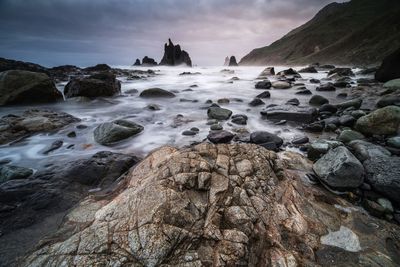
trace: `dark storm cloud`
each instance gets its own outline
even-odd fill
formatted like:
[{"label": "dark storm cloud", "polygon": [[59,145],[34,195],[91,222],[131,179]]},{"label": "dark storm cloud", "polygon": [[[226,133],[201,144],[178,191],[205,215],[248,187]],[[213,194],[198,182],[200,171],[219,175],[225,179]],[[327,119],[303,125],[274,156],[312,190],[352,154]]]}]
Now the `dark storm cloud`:
[{"label": "dark storm cloud", "polygon": [[19,0],[0,0],[0,56],[32,61],[48,65],[67,64],[65,63],[85,65],[101,62],[112,64],[131,64],[136,57],[149,56],[161,60],[163,44],[169,36],[191,54],[194,62],[198,64],[221,64],[225,56],[234,54],[239,58],[254,48],[266,45],[280,37],[293,28],[300,25],[309,19],[321,8],[332,0],[216,0],[90,0],[37,0],[33,1]]}]

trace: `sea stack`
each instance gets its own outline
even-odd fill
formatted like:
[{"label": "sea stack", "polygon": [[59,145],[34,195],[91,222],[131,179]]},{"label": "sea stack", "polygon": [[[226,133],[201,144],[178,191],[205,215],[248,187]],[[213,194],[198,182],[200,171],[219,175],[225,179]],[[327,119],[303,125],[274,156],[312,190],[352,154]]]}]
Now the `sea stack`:
[{"label": "sea stack", "polygon": [[135,63],[132,65],[136,66],[140,66],[141,64],[139,59],[136,59]]},{"label": "sea stack", "polygon": [[167,45],[167,42],[164,47],[164,55],[159,65],[178,66],[176,65],[186,64],[186,65],[191,67],[192,63],[188,53],[186,51],[182,50],[181,49],[180,45],[174,45],[171,40],[170,38]]},{"label": "sea stack", "polygon": [[224,64],[224,66],[228,66],[230,61],[230,59],[228,55],[225,59]]},{"label": "sea stack", "polygon": [[235,56],[231,56],[229,62],[229,66],[238,66],[238,64],[236,60]]},{"label": "sea stack", "polygon": [[157,62],[152,58],[150,58],[146,56],[142,59],[142,65],[149,66],[153,66],[157,65]]}]

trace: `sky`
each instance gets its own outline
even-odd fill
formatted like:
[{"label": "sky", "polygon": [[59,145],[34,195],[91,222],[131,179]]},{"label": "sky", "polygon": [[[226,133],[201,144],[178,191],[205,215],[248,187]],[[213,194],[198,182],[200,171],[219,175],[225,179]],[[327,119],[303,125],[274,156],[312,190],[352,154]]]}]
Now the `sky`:
[{"label": "sky", "polygon": [[49,67],[58,65],[71,64],[79,66],[88,66],[100,63],[106,63],[112,65],[132,65],[136,58],[152,57],[159,63],[163,54],[164,43],[170,38],[188,52],[194,64],[203,66],[222,65],[226,56],[235,55],[238,61],[254,48],[265,46],[278,39],[294,28],[299,26],[311,19],[323,6],[334,1],[328,0],[107,0],[0,0],[0,57],[33,62]]}]

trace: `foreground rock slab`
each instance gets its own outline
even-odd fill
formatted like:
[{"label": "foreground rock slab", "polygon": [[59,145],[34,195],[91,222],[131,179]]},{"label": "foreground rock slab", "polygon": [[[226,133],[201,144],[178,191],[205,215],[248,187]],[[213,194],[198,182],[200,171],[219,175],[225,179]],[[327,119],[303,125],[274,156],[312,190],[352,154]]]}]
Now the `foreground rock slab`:
[{"label": "foreground rock slab", "polygon": [[[327,261],[345,266],[356,266],[366,262],[379,262],[385,266],[395,266],[398,262],[399,227],[370,217],[359,211],[343,200],[301,182],[300,175],[311,170],[311,163],[297,154],[288,152],[277,154],[259,146],[246,144],[216,145],[204,144],[180,150],[170,147],[164,147],[155,151],[126,175],[126,187],[116,192],[112,198],[95,199],[89,198],[83,201],[65,219],[65,224],[54,237],[48,239],[25,259],[21,266],[208,266],[303,266],[327,265]],[[339,242],[330,236],[330,232],[338,232],[332,235],[343,237]],[[348,245],[347,239],[356,245]]]},{"label": "foreground rock slab", "polygon": [[69,114],[62,112],[57,112],[49,110],[42,110],[32,109],[24,112],[20,115],[12,115],[12,114],[4,116],[0,119],[0,144],[5,144],[36,133],[43,132],[54,131],[62,128],[69,124],[80,121],[81,120]]},{"label": "foreground rock slab", "polygon": [[316,118],[318,112],[315,108],[309,107],[300,106],[286,105],[278,105],[280,106],[275,106],[264,109],[266,110],[261,111],[261,115],[265,117],[270,120],[285,120],[298,122],[305,123],[309,123],[313,122]]}]

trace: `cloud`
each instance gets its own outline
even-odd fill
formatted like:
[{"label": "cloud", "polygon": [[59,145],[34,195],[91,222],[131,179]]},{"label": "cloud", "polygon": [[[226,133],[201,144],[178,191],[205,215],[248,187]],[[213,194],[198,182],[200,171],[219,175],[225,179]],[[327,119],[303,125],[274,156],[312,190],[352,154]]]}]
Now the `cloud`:
[{"label": "cloud", "polygon": [[154,58],[159,61],[162,56],[163,43],[170,37],[189,52],[195,64],[206,65],[220,65],[226,55],[236,55],[239,59],[252,49],[266,45],[279,38],[292,29],[312,18],[314,14],[332,0],[216,0],[98,0],[94,1],[84,0],[37,0],[33,1],[15,0],[0,0],[0,56],[32,61],[47,65],[69,64],[88,65],[103,62],[111,64],[132,64],[135,58],[141,58],[146,55]]}]

